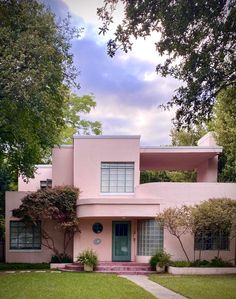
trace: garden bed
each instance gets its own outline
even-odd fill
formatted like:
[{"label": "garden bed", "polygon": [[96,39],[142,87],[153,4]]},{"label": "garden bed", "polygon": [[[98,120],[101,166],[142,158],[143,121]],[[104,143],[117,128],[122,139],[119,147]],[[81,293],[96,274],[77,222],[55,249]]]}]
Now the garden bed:
[{"label": "garden bed", "polygon": [[168,272],[169,274],[178,275],[207,275],[232,274],[236,274],[236,267],[179,267],[169,266],[168,268]]}]

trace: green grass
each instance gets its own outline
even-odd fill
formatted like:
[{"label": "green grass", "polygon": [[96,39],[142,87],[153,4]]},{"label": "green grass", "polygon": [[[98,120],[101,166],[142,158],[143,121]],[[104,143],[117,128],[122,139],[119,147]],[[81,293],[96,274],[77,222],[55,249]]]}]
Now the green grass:
[{"label": "green grass", "polygon": [[50,267],[51,266],[47,263],[14,263],[0,263],[0,270],[5,270],[3,271],[10,270],[19,270],[36,269],[49,269]]},{"label": "green grass", "polygon": [[187,276],[157,275],[151,275],[150,279],[168,288],[189,298],[194,299],[236,299],[236,275],[224,275],[209,276],[211,275],[203,276]]},{"label": "green grass", "polygon": [[153,296],[141,288],[126,279],[109,274],[81,273],[49,273],[51,272],[43,273],[35,273],[0,274],[0,299],[7,299],[14,298],[21,299],[36,299],[40,298],[45,299],[49,298],[56,299],[66,298],[70,299],[74,298],[83,299],[124,299],[128,298],[143,299],[141,298],[149,299],[153,299]]}]

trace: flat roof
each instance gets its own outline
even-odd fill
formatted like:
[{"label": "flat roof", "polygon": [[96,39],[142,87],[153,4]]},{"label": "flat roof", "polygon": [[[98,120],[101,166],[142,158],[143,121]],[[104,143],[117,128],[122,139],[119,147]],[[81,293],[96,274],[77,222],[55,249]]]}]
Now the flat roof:
[{"label": "flat roof", "polygon": [[139,135],[79,135],[75,134],[74,136],[73,134],[73,138],[78,139],[139,139],[142,137]]},{"label": "flat roof", "polygon": [[209,146],[141,146],[140,149],[140,153],[221,153],[223,149],[223,147],[219,146],[213,146],[215,147]]}]

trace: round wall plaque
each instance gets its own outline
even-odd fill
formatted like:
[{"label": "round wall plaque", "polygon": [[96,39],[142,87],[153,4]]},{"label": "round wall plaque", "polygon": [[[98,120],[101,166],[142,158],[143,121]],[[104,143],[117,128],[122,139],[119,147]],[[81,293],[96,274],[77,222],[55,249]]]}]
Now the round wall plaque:
[{"label": "round wall plaque", "polygon": [[99,245],[101,243],[101,239],[99,238],[97,238],[93,240],[93,244],[95,245]]}]

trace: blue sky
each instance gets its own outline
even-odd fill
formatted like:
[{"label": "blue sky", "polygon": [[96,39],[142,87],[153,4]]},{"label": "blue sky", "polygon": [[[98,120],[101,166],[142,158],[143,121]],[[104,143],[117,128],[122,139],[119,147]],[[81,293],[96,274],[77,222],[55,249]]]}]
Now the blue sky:
[{"label": "blue sky", "polygon": [[[170,77],[166,78],[162,78],[155,73],[155,67],[157,63],[163,60],[155,50],[154,42],[158,39],[158,35],[153,35],[149,39],[134,41],[133,51],[127,54],[120,52],[111,59],[106,52],[106,42],[112,35],[112,30],[107,36],[103,37],[98,34],[101,24],[96,14],[96,9],[102,6],[102,1],[98,0],[44,0],[50,7],[57,17],[65,17],[69,11],[73,26],[83,27],[84,31],[81,37],[73,42],[71,51],[74,55],[74,61],[80,72],[78,80],[82,88],[78,91],[79,95],[93,93],[98,106],[85,118],[92,120],[99,120],[102,124],[103,130],[103,134],[130,134],[141,135],[141,143],[147,145],[165,145],[170,144],[170,139],[171,119],[174,115],[174,111],[164,111],[157,106],[165,102],[170,99],[175,89],[179,86],[179,82]],[[122,15],[122,7],[119,7],[115,17],[114,29],[116,24],[120,19]]]}]

